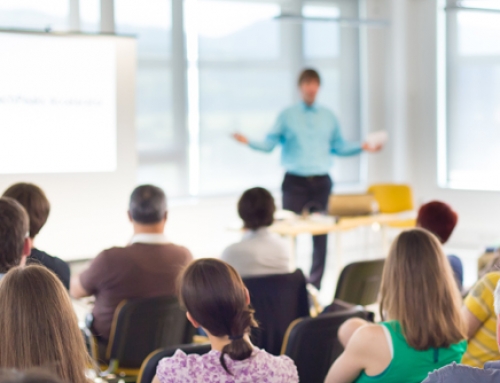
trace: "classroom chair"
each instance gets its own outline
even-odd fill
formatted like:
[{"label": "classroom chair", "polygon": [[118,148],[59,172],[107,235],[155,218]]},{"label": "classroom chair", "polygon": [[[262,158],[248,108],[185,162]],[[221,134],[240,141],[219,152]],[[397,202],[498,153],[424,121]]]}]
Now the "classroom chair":
[{"label": "classroom chair", "polygon": [[334,300],[340,300],[355,305],[367,306],[377,302],[382,276],[385,260],[383,259],[371,260],[352,263],[344,267],[338,281],[335,293]]},{"label": "classroom chair", "polygon": [[367,313],[361,307],[353,307],[355,308],[338,312],[321,315],[315,318],[301,318],[296,320],[290,324],[285,336],[282,348],[282,354],[289,356],[294,362],[297,367],[300,382],[315,383],[323,383],[330,367],[343,351],[343,348],[338,339],[337,335],[339,327],[347,320],[355,317],[369,320]]},{"label": "classroom chair", "polygon": [[[373,184],[368,188],[368,193],[373,194],[379,206],[379,212],[385,214],[393,214],[397,213],[410,212],[414,210],[413,195],[411,187],[404,184]],[[397,220],[387,223],[388,226],[396,228],[408,228],[415,227],[416,223],[415,219],[410,218],[406,220]]]},{"label": "classroom chair", "polygon": [[173,356],[177,350],[180,350],[187,354],[196,354],[201,355],[210,352],[211,348],[211,344],[194,345],[196,344],[187,344],[185,345],[181,345],[177,347],[171,347],[164,349],[160,349],[155,351],[148,355],[148,356],[143,362],[137,379],[137,383],[151,383],[153,379],[156,374],[156,370],[159,362],[164,358]]},{"label": "classroom chair", "polygon": [[[105,358],[108,362],[101,375],[106,376],[117,374],[136,377],[145,358],[153,351],[162,348],[184,344],[191,343],[195,330],[187,320],[185,312],[180,306],[176,297],[155,297],[153,298],[122,301],[115,311],[110,337],[106,352]],[[95,360],[102,360],[104,356],[98,355],[98,349],[94,346],[92,354]]]},{"label": "classroom chair", "polygon": [[291,322],[298,318],[309,316],[309,304],[305,278],[301,270],[296,270],[294,273],[286,274],[244,278],[243,280],[250,293],[251,305],[255,310],[255,317],[260,327],[252,331],[252,341],[254,345],[265,350],[270,353],[275,355],[279,355],[281,350],[281,346],[287,329]]}]

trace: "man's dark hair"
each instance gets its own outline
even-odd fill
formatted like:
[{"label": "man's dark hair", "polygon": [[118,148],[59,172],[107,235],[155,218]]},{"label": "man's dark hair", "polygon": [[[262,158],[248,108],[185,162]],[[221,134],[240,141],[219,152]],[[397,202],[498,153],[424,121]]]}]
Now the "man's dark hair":
[{"label": "man's dark hair", "polygon": [[301,73],[298,80],[298,85],[300,86],[303,82],[316,81],[320,84],[322,83],[321,82],[319,74],[316,70],[309,68],[305,68]]},{"label": "man's dark hair", "polygon": [[20,264],[23,254],[24,243],[29,229],[29,218],[23,206],[14,199],[7,197],[0,197],[0,273],[5,273],[12,268]]},{"label": "man's dark hair", "polygon": [[26,183],[18,183],[11,186],[4,192],[3,196],[12,198],[19,202],[25,209],[29,217],[29,232],[30,238],[34,238],[45,224],[50,212],[50,204],[43,190],[34,184]]},{"label": "man's dark hair", "polygon": [[255,230],[263,227],[267,227],[272,224],[274,219],[273,217],[276,209],[274,199],[270,193],[270,192],[265,189],[260,187],[256,187],[245,191],[238,202],[238,211],[239,215],[244,222],[244,227],[248,229]]},{"label": "man's dark hair", "polygon": [[154,224],[162,221],[165,217],[167,210],[167,203],[165,194],[161,188],[151,185],[140,185],[131,193],[129,208],[130,215],[133,221],[143,224]]}]

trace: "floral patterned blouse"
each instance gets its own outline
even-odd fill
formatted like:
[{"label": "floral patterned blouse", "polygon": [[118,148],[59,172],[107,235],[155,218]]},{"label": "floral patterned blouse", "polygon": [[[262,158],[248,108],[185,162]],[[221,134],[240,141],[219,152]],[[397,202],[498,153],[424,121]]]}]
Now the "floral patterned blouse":
[{"label": "floral patterned blouse", "polygon": [[213,350],[203,355],[192,354],[188,355],[178,349],[173,357],[161,359],[157,368],[157,377],[161,383],[283,383],[295,383],[299,382],[297,369],[292,360],[286,356],[274,356],[255,347],[251,357],[242,361],[234,361],[229,356],[225,356],[227,366],[233,375],[226,373],[220,362],[220,352]]}]

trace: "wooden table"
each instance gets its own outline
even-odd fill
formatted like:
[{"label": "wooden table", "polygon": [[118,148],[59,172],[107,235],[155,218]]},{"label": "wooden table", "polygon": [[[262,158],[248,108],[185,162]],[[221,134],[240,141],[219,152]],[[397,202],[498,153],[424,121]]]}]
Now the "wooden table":
[{"label": "wooden table", "polygon": [[341,235],[343,231],[348,231],[367,226],[379,225],[381,229],[384,251],[388,248],[386,231],[387,227],[408,228],[415,226],[415,218],[416,214],[413,212],[406,212],[401,214],[376,214],[367,216],[349,217],[340,218],[337,222],[334,217],[323,216],[321,217],[310,216],[305,218],[298,216],[291,219],[277,220],[270,228],[271,231],[285,237],[290,239],[295,257],[292,257],[292,269],[295,269],[296,260],[297,256],[296,241],[297,236],[302,234],[317,235],[324,235],[332,233],[336,233],[336,254],[337,264],[339,269],[343,268]]}]

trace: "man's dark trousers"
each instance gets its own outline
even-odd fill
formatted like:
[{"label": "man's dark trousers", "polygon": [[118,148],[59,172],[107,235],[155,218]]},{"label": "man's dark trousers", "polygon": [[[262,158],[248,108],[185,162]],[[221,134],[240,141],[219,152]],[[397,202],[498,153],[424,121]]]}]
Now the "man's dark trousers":
[{"label": "man's dark trousers", "polygon": [[[303,210],[314,211],[327,211],[328,199],[332,189],[333,184],[329,175],[324,175],[305,177],[286,173],[282,186],[283,208],[294,212],[298,214],[302,214]],[[327,249],[327,235],[313,236],[313,256],[309,282],[319,289],[324,271]]]}]

